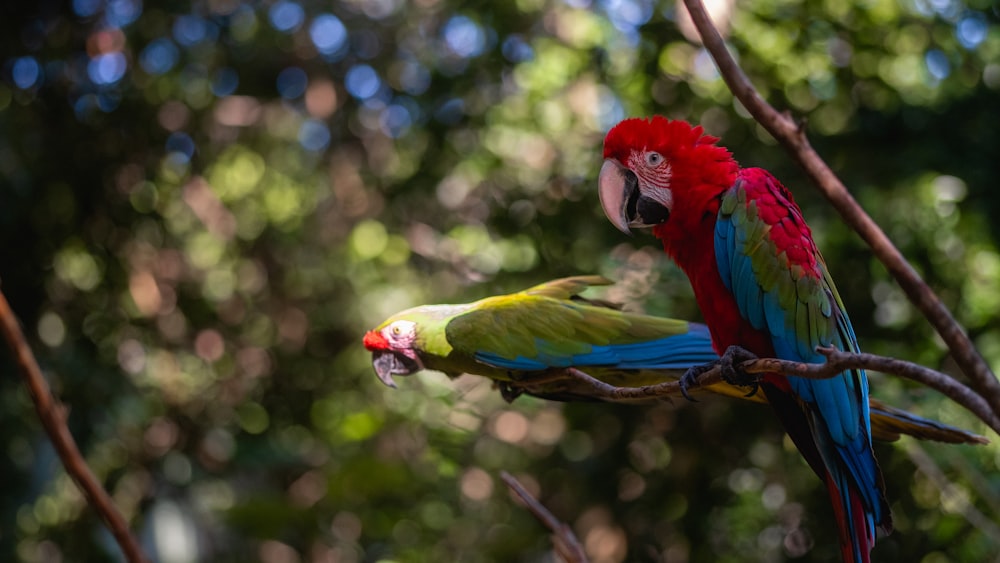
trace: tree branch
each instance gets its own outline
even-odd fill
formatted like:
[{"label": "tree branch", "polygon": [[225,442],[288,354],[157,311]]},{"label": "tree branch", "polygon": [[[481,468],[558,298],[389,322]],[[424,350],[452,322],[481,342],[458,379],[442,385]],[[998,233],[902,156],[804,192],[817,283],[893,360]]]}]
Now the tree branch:
[{"label": "tree branch", "polygon": [[961,327],[947,308],[896,248],[877,224],[865,212],[829,167],[810,145],[803,129],[787,114],[781,114],[764,100],[729,53],[721,36],[711,21],[701,0],[683,0],[707,50],[715,61],[724,80],[734,95],[763,127],[782,144],[803,167],[821,191],[843,218],[865,241],[897,281],[908,297],[935,328],[947,345],[960,369],[967,375],[975,388],[990,406],[995,415],[1000,415],[1000,383]]},{"label": "tree branch", "polygon": [[67,472],[80,488],[88,502],[99,514],[115,538],[127,560],[132,563],[147,562],[136,540],[132,535],[123,517],[91,471],[79,450],[67,426],[65,410],[52,395],[15,316],[2,292],[0,292],[0,327],[26,385],[29,390],[41,423],[53,444]]},{"label": "tree branch", "polygon": [[907,454],[921,472],[925,474],[938,490],[940,499],[945,509],[960,513],[966,520],[988,537],[1000,537],[1000,527],[993,520],[978,509],[968,498],[959,487],[949,480],[943,471],[921,446],[913,441],[904,446]]},{"label": "tree branch", "polygon": [[588,559],[582,546],[570,527],[556,518],[551,512],[528,492],[515,477],[505,471],[501,471],[500,477],[507,486],[526,506],[535,517],[553,532],[553,542],[556,553],[568,563],[587,563]]},{"label": "tree branch", "polygon": [[[968,409],[1000,436],[1000,418],[980,395],[962,383],[947,375],[911,362],[867,353],[850,353],[831,348],[820,347],[816,349],[828,359],[824,364],[813,364],[770,358],[761,358],[747,361],[741,364],[741,368],[748,373],[755,374],[775,373],[813,379],[824,379],[834,377],[848,369],[863,369],[894,374],[923,384],[943,394]],[[682,395],[679,380],[638,387],[617,387],[603,382],[576,368],[568,368],[563,371],[569,377],[582,383],[588,388],[590,396],[610,401],[628,401]],[[703,387],[723,382],[721,369],[717,366],[698,377],[698,386]],[[533,382],[525,379],[518,384],[530,391]]]}]

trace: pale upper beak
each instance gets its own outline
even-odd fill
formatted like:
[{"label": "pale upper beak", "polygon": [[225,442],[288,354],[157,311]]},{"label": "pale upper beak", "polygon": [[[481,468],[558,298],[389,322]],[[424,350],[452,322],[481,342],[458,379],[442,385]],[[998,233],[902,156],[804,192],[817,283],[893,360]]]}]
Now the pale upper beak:
[{"label": "pale upper beak", "polygon": [[631,234],[630,227],[649,227],[665,222],[669,216],[669,210],[660,203],[643,195],[639,187],[639,181],[635,173],[622,165],[615,159],[606,159],[599,174],[599,195],[603,210],[611,223],[625,234]]}]

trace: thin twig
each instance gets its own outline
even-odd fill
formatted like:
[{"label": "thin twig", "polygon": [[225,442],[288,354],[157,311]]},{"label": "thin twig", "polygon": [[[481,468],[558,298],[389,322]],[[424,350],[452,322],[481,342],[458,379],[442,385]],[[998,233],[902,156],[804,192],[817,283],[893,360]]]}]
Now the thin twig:
[{"label": "thin twig", "polygon": [[501,471],[500,477],[507,486],[527,507],[535,517],[553,532],[553,543],[557,554],[569,563],[587,563],[588,559],[582,546],[570,527],[556,518],[547,508],[531,495],[515,477],[505,471]]},{"label": "thin twig", "polygon": [[78,485],[90,505],[97,511],[116,540],[127,560],[132,563],[138,563],[147,561],[141,550],[137,541],[132,535],[123,517],[90,469],[78,448],[68,428],[64,409],[53,396],[21,329],[4,295],[0,291],[0,328],[11,351],[21,374],[29,390],[41,423],[53,444],[67,472]]},{"label": "thin twig", "polygon": [[881,229],[865,212],[829,167],[810,145],[803,129],[787,114],[780,113],[764,100],[729,53],[721,36],[711,21],[701,0],[683,0],[702,39],[705,46],[718,66],[720,73],[734,95],[760,124],[785,147],[802,166],[845,221],[861,236],[897,281],[908,297],[935,328],[947,345],[960,369],[965,373],[996,415],[1000,415],[1000,383],[949,310],[906,260]]},{"label": "thin twig", "polygon": [[[757,374],[775,373],[814,379],[824,379],[834,377],[848,369],[864,369],[894,374],[923,384],[938,391],[969,410],[1000,435],[1000,419],[981,396],[967,386],[947,375],[911,362],[867,353],[850,353],[831,348],[820,347],[816,349],[828,359],[824,364],[813,364],[770,358],[751,359],[740,365],[746,373]],[[624,401],[668,397],[682,394],[679,380],[638,387],[616,387],[600,381],[578,369],[568,367],[564,372],[574,379],[585,383],[594,397],[612,401]],[[696,386],[703,387],[723,382],[721,369],[717,366],[699,376]],[[530,389],[531,382],[526,380],[523,384]]]},{"label": "thin twig", "polygon": [[904,446],[906,453],[918,468],[938,489],[941,502],[943,506],[952,508],[953,512],[958,512],[971,524],[982,532],[987,537],[995,538],[1000,537],[1000,527],[991,519],[970,502],[967,495],[949,479],[937,464],[918,443],[911,441]]}]

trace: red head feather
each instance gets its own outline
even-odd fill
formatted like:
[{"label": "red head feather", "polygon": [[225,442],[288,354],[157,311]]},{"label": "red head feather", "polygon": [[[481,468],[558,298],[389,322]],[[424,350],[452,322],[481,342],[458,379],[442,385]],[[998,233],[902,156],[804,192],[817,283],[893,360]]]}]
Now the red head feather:
[{"label": "red head feather", "polygon": [[670,120],[662,116],[655,116],[648,118],[631,118],[622,121],[610,130],[605,139],[604,158],[615,158],[624,163],[630,151],[645,148],[661,152],[666,156],[672,147],[693,147],[699,144],[713,145],[719,139],[715,137],[704,135],[702,126],[693,127],[683,120]]},{"label": "red head feather", "polygon": [[363,343],[366,349],[370,351],[388,350],[390,346],[387,340],[381,333],[374,330],[371,330],[366,333],[363,339]]},{"label": "red head feather", "polygon": [[632,152],[650,150],[658,152],[671,163],[671,185],[677,188],[696,188],[702,186],[725,189],[731,186],[734,181],[738,166],[727,149],[715,144],[719,138],[705,134],[701,126],[693,127],[683,120],[670,120],[661,116],[647,118],[633,118],[624,120],[611,129],[606,136],[604,146],[604,157],[617,159],[621,164],[628,165]]},{"label": "red head feather", "polygon": [[[669,220],[654,227],[653,233],[665,243],[666,249],[677,261],[680,253],[691,253],[696,256],[709,250],[695,247],[695,239],[702,243],[711,242],[711,237],[698,237],[696,233],[713,227],[704,221],[709,217],[713,222],[719,206],[719,195],[734,184],[739,167],[726,148],[716,145],[718,138],[704,134],[703,128],[680,120],[670,120],[660,115],[649,118],[635,118],[624,120],[609,131],[605,139],[604,150],[605,159],[613,159],[631,170],[642,179],[646,190],[669,189],[669,198],[653,198],[669,202]],[[664,167],[663,177],[650,178],[648,171],[642,169],[646,153],[653,150],[661,155],[669,166]]]}]

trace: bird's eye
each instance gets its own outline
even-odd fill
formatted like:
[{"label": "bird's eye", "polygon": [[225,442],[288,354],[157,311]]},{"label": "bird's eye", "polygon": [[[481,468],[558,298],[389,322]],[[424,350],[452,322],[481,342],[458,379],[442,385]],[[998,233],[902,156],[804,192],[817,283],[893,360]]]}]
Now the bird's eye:
[{"label": "bird's eye", "polygon": [[663,156],[656,152],[648,152],[645,156],[647,166],[654,167],[660,164],[663,160]]},{"label": "bird's eye", "polygon": [[386,337],[395,342],[400,342],[413,337],[415,330],[416,323],[405,320],[397,320],[390,324],[386,330]]}]

